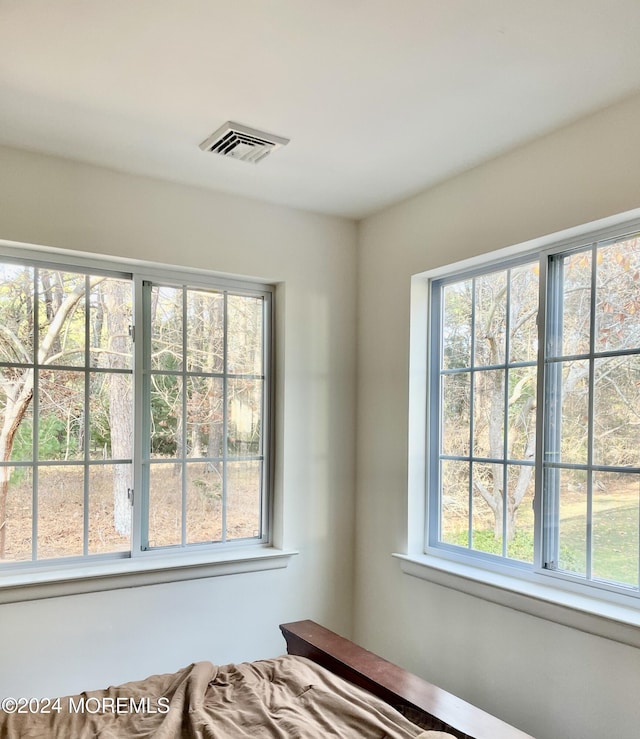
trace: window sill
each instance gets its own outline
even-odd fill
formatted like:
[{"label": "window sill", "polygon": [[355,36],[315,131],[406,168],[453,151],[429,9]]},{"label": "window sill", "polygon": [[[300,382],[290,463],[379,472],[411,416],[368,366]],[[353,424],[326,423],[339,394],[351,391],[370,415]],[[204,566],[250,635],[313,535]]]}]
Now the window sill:
[{"label": "window sill", "polygon": [[402,571],[409,575],[540,618],[635,647],[640,649],[640,609],[631,606],[621,605],[537,582],[522,579],[429,555],[415,555],[393,554],[399,559]]},{"label": "window sill", "polygon": [[35,568],[27,571],[0,573],[0,604],[118,589],[282,568],[286,567],[296,552],[258,545],[215,552],[209,551],[204,552],[154,553],[139,557],[99,562],[68,567]]}]

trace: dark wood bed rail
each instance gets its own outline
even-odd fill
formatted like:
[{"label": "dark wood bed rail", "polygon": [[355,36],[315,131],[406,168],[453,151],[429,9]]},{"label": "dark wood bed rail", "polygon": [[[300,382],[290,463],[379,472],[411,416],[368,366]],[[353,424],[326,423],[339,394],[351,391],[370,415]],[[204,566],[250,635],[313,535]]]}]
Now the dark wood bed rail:
[{"label": "dark wood bed rail", "polygon": [[422,679],[310,620],[306,620],[279,625],[286,641],[288,653],[308,658],[336,674],[380,697],[386,702],[402,710],[409,709],[404,714],[411,718],[412,714],[429,718],[429,728],[447,731],[462,739],[533,739],[533,737],[442,689]]}]

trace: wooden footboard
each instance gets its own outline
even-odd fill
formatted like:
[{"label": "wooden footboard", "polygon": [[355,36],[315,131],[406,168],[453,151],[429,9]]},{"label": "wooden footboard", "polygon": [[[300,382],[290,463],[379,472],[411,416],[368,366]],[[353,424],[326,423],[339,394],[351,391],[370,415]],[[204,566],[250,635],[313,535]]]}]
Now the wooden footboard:
[{"label": "wooden footboard", "polygon": [[403,669],[310,620],[282,624],[280,628],[286,641],[288,653],[308,658],[343,678],[369,691],[400,710],[409,718],[430,728],[447,731],[462,739],[534,739],[531,736],[444,690],[408,672]]}]

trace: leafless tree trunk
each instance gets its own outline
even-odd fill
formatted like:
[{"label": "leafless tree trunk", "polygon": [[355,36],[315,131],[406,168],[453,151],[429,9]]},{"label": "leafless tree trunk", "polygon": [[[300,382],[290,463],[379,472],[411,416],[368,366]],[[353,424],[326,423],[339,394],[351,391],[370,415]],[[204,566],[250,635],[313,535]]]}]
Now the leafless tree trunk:
[{"label": "leafless tree trunk", "polygon": [[[129,336],[128,293],[125,283],[110,279],[102,285],[102,294],[104,303],[109,349],[106,356],[106,365],[112,369],[125,369],[129,367],[127,360],[130,350]],[[123,373],[110,373],[109,378],[109,411],[111,450],[112,459],[130,458],[132,453],[133,425],[131,375]],[[121,536],[129,536],[131,531],[131,507],[128,493],[130,485],[130,471],[128,465],[113,465],[114,527]]]}]

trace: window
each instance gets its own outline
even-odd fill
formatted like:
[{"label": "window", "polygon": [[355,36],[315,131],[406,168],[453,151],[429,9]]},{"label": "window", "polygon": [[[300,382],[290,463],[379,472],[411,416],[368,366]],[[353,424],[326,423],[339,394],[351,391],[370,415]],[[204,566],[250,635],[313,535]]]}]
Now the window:
[{"label": "window", "polygon": [[62,264],[8,251],[0,259],[0,567],[8,570],[139,557],[155,552],[184,552],[230,544],[268,542],[269,458],[268,440],[271,289],[267,286],[221,280],[197,274],[110,271],[95,263]]},{"label": "window", "polygon": [[640,233],[620,233],[610,238],[561,245],[506,262],[435,279],[431,282],[430,313],[428,516],[427,547],[448,556],[516,572],[534,572],[564,581],[634,596],[640,589]]}]

